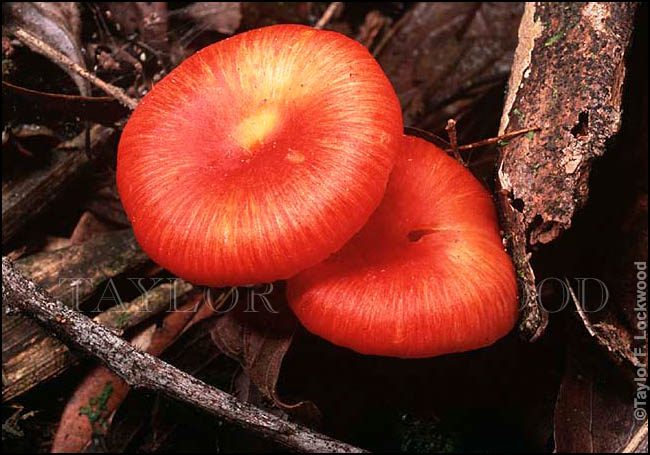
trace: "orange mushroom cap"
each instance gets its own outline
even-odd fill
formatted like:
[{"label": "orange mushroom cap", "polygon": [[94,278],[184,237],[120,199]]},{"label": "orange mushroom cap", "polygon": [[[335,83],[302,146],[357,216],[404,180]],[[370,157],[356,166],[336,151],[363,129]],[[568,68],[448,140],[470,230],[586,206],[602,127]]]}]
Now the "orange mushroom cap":
[{"label": "orange mushroom cap", "polygon": [[361,44],[340,34],[298,25],[279,25],[250,31],[211,45],[193,55],[158,83],[137,107],[125,128],[118,149],[117,182],[121,198],[142,249],[156,262],[176,274],[195,283],[216,286],[246,284],[284,279],[327,258],[360,230],[383,197],[402,126],[401,111],[396,94],[378,64]]},{"label": "orange mushroom cap", "polygon": [[382,203],[361,231],[341,250],[322,263],[303,272],[289,280],[287,290],[290,306],[307,329],[335,344],[350,348],[361,353],[409,358],[427,357],[470,350],[490,345],[510,331],[517,320],[517,286],[512,262],[503,249],[496,213],[491,196],[469,171],[437,147],[419,138],[405,136]]}]

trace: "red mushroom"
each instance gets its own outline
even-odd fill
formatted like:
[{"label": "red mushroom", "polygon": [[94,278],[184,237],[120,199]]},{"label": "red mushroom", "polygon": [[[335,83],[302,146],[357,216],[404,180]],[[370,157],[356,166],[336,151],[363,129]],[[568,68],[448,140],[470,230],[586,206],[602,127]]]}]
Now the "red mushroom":
[{"label": "red mushroom", "polygon": [[511,330],[517,318],[517,286],[513,266],[508,255],[504,252],[493,202],[488,192],[463,166],[433,145],[421,139],[405,136],[382,203],[367,224],[344,248],[322,263],[301,273],[289,280],[287,292],[291,307],[308,330],[334,343],[362,353],[407,358],[427,357],[470,350],[490,345]]},{"label": "red mushroom", "polygon": [[206,285],[235,285],[284,279],[321,261],[344,245],[365,223],[382,198],[394,160],[395,144],[401,133],[401,112],[397,96],[377,63],[362,45],[340,34],[297,25],[279,25],[250,31],[211,45],[186,60],[153,88],[133,113],[120,139],[116,179],[123,205],[133,225],[138,242],[154,261],[187,280]]}]

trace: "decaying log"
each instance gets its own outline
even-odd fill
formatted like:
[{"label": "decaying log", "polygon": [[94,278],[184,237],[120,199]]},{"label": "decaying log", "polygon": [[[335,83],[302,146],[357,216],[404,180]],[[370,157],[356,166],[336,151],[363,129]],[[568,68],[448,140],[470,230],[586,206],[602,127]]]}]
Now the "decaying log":
[{"label": "decaying log", "polygon": [[625,56],[630,40],[636,3],[527,3],[519,30],[519,40],[511,73],[499,134],[527,127],[540,127],[541,131],[512,140],[501,148],[498,170],[498,200],[507,242],[514,260],[520,284],[523,312],[519,331],[531,342],[543,333],[548,316],[539,306],[534,273],[530,263],[531,246],[551,242],[570,226],[575,212],[585,204],[588,194],[588,180],[593,160],[605,153],[607,141],[619,132],[621,116],[622,87],[625,74]]},{"label": "decaying log", "polygon": [[[82,301],[95,291],[101,283],[128,270],[144,265],[148,260],[148,256],[141,250],[136,241],[132,230],[126,229],[97,235],[86,242],[57,250],[34,254],[18,260],[15,264],[21,272],[67,304],[72,304],[73,289],[78,290],[78,300]],[[83,279],[83,282],[73,282],[77,278]]]},{"label": "decaying log", "polygon": [[[149,259],[138,246],[131,230],[124,230],[100,235],[86,242],[51,252],[35,254],[17,262],[16,267],[24,274],[70,306],[76,301],[82,302],[107,280],[146,263]],[[2,347],[3,401],[9,400],[25,392],[41,382],[59,374],[74,360],[66,347],[31,320],[19,314],[3,314],[2,323]],[[84,278],[78,285],[73,285],[76,278]],[[75,299],[74,292],[79,292]]]},{"label": "decaying log", "polygon": [[[169,308],[171,303],[191,292],[194,288],[191,284],[180,279],[176,279],[171,283],[167,282],[156,287],[146,293],[139,296],[130,302],[112,307],[92,319],[105,326],[116,330],[121,333],[128,329]],[[182,301],[176,303],[176,307],[182,306]]]},{"label": "decaying log", "polygon": [[[167,283],[159,286],[123,305],[115,306],[93,318],[94,321],[112,329],[117,333],[121,333],[158,314],[168,309],[172,298],[177,306],[182,306],[191,298],[200,292],[190,284],[180,280],[173,284]],[[6,378],[8,382],[3,392],[3,401],[12,399],[27,391],[41,382],[51,379],[62,373],[68,368],[76,364],[78,360],[76,353],[70,351],[66,345],[54,337],[47,335],[36,348],[38,351],[32,360],[29,355],[21,362],[20,371],[34,372],[30,376],[19,377],[16,373],[12,376],[8,374]],[[41,327],[35,324],[30,319],[20,316],[21,320],[26,320],[30,327],[36,327],[39,334],[43,331]],[[56,365],[56,370],[48,369],[48,365]],[[13,364],[10,359],[9,365]]]},{"label": "decaying log", "polygon": [[[94,153],[91,158],[85,152],[85,134],[82,134],[72,140],[61,144],[52,151],[52,156],[49,165],[40,169],[3,184],[2,195],[2,244],[5,245],[22,228],[36,216],[42,214],[52,201],[58,197],[62,190],[71,184],[93,161]],[[91,150],[107,140],[113,133],[114,129],[102,126],[94,126],[90,132],[90,146]]]},{"label": "decaying log", "polygon": [[64,305],[39,288],[36,284],[21,275],[7,257],[2,258],[2,297],[5,304],[30,316],[68,343],[100,360],[133,387],[151,389],[196,407],[293,449],[312,452],[361,452],[361,450],[296,424],[281,419],[267,412],[238,400],[229,394],[212,387],[151,355],[141,352],[106,328]]}]

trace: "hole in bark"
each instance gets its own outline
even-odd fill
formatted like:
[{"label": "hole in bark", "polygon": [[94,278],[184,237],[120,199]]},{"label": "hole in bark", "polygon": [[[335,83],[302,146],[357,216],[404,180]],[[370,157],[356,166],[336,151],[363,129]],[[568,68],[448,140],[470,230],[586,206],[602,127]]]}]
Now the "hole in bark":
[{"label": "hole in bark", "polygon": [[514,199],[512,203],[513,208],[514,208],[521,213],[523,213],[524,207],[524,202],[522,199],[518,198],[516,199]]},{"label": "hole in bark", "polygon": [[410,231],[407,235],[409,241],[413,242],[417,242],[422,239],[421,238],[434,232],[434,229],[429,228],[425,228],[423,229],[418,229]]},{"label": "hole in bark", "polygon": [[543,217],[539,214],[535,216],[533,220],[530,224],[528,228],[529,233],[530,232],[534,232],[539,229],[541,228],[544,223]]},{"label": "hole in bark", "polygon": [[587,112],[581,112],[579,115],[578,122],[571,130],[571,134],[576,138],[585,136],[588,134],[589,118]]}]

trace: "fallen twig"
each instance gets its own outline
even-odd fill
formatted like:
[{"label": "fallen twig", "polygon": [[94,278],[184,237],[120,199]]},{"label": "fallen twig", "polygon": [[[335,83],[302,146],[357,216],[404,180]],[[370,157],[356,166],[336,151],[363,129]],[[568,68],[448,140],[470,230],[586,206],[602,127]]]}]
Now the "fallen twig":
[{"label": "fallen twig", "polygon": [[318,21],[314,27],[318,29],[322,29],[331,19],[338,9],[342,6],[342,2],[332,2],[327,8],[323,15]]},{"label": "fallen twig", "polygon": [[528,128],[522,129],[498,136],[486,139],[472,143],[464,145],[458,146],[459,151],[471,150],[480,147],[508,140],[521,135],[531,132],[540,130],[539,126]]},{"label": "fallen twig", "polygon": [[160,392],[169,397],[182,401],[295,450],[313,452],[363,452],[358,448],[341,442],[294,423],[288,422],[260,409],[238,400],[232,396],[209,385],[151,355],[141,352],[106,328],[62,304],[37,287],[37,285],[24,277],[16,270],[11,260],[3,256],[2,263],[2,296],[5,304],[25,313],[56,334],[65,341],[103,362],[110,369],[121,377],[132,387],[149,389]]},{"label": "fallen twig", "polygon": [[46,43],[20,27],[15,27],[12,31],[17,38],[27,46],[39,52],[44,54],[57,63],[68,68],[98,87],[119,101],[125,106],[132,110],[137,106],[138,101],[130,97],[120,88],[107,83],[80,66],[69,58]]},{"label": "fallen twig", "polygon": [[527,133],[540,130],[540,127],[535,127],[525,128],[505,134],[464,145],[459,146],[457,142],[456,121],[453,119],[449,119],[446,128],[445,128],[448,134],[451,147],[446,149],[445,152],[453,154],[457,161],[466,166],[467,165],[460,154],[460,151],[469,150],[511,139]]}]

